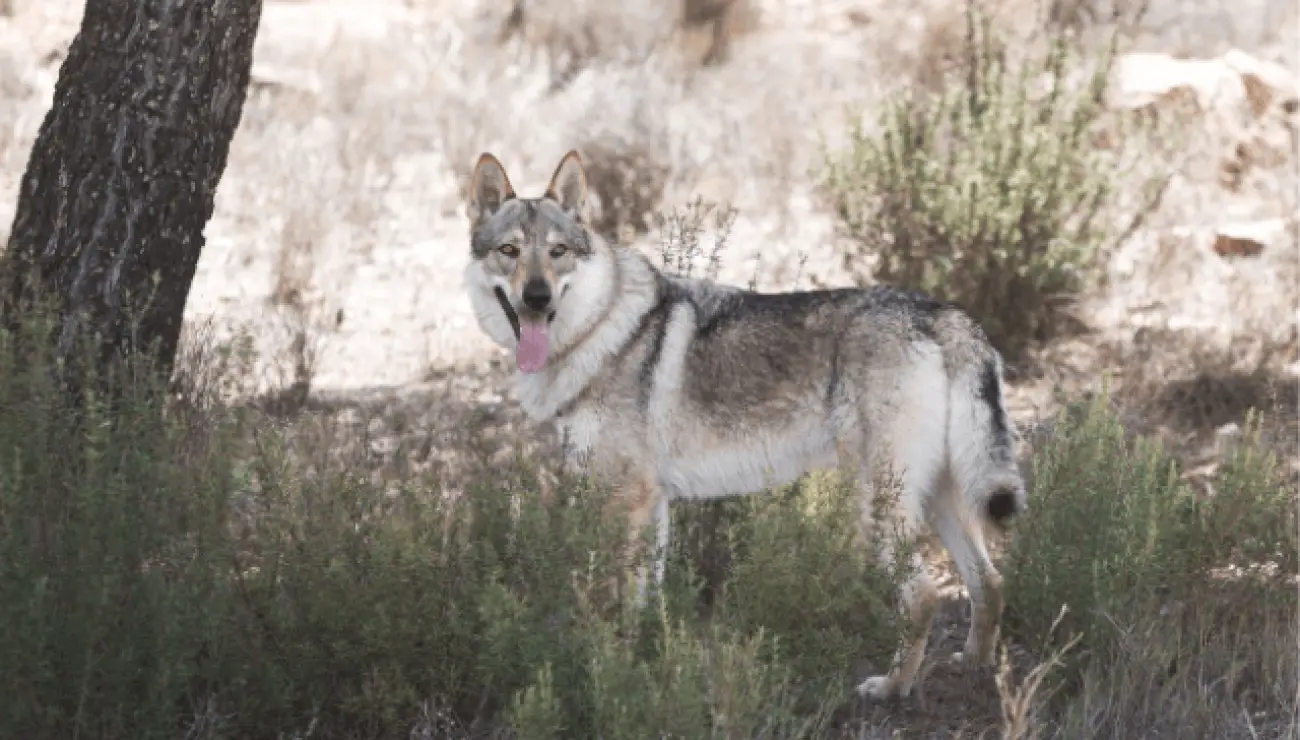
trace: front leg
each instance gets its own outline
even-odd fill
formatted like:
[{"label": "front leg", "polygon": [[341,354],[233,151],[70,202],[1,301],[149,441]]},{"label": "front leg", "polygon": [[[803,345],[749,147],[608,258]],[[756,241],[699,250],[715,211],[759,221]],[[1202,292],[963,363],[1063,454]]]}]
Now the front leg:
[{"label": "front leg", "polygon": [[613,489],[610,504],[626,516],[631,540],[628,553],[632,553],[648,525],[652,525],[654,530],[653,547],[651,563],[637,568],[633,602],[639,609],[647,603],[649,576],[653,576],[656,587],[662,586],[668,545],[671,537],[671,525],[669,501],[653,476],[638,474],[629,477]]},{"label": "front leg", "polygon": [[[562,481],[571,480],[575,477],[587,477],[593,472],[589,467],[592,451],[587,427],[592,426],[589,422],[585,424],[579,424],[580,420],[586,423],[585,419],[567,419],[558,423],[556,428],[559,436],[559,460],[555,470],[542,470],[539,476],[540,492],[543,503],[548,507],[555,502],[556,495],[560,490]],[[564,499],[558,503],[565,504],[570,502]]]}]

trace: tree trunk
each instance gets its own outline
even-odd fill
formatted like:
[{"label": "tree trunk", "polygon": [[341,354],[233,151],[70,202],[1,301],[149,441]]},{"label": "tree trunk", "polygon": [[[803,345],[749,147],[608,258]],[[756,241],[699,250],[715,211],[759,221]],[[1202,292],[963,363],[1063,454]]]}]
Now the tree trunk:
[{"label": "tree trunk", "polygon": [[255,35],[261,15],[261,0],[87,0],[81,27],[61,67],[51,110],[41,126],[24,175],[8,249],[2,261],[5,320],[12,323],[34,299],[53,302],[53,345],[59,360],[72,364],[74,351],[100,364],[89,371],[102,373],[109,365],[153,349],[159,372],[170,373],[179,338],[183,312],[204,241],[203,230],[213,211],[215,194],[247,93]]}]

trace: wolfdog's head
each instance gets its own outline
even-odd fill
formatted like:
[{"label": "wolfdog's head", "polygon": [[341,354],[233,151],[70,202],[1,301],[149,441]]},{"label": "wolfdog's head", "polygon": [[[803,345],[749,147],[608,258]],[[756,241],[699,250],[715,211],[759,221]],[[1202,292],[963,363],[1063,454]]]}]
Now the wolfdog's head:
[{"label": "wolfdog's head", "polygon": [[602,299],[612,271],[612,256],[606,244],[589,227],[586,175],[578,152],[571,151],[562,158],[542,198],[517,198],[501,163],[490,152],[480,155],[471,182],[468,209],[472,260],[466,273],[466,282],[479,325],[498,344],[515,349],[518,370],[528,374],[544,371],[551,353],[561,348],[596,315],[596,304]]}]

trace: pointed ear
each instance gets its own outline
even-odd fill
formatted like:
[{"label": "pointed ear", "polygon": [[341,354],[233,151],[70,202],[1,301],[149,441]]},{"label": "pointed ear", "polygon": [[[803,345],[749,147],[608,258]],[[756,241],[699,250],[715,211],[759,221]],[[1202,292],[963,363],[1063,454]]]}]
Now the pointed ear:
[{"label": "pointed ear", "polygon": [[478,224],[490,217],[507,201],[516,196],[506,173],[500,162],[491,153],[485,152],[479,156],[470,184],[468,213],[471,223]]},{"label": "pointed ear", "polygon": [[544,196],[557,202],[567,212],[582,222],[588,221],[588,199],[586,174],[580,156],[576,150],[571,150],[562,159],[554,173]]}]

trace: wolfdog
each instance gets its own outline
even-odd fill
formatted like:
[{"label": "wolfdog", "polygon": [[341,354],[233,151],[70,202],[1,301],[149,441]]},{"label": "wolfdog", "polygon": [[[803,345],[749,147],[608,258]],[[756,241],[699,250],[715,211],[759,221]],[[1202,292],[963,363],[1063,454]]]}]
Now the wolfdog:
[{"label": "wolfdog", "polygon": [[[586,175],[579,153],[571,151],[560,161],[542,198],[517,198],[503,166],[490,152],[479,156],[468,197],[471,261],[464,276],[477,322],[490,339],[515,352],[517,397],[531,419],[558,423],[568,443],[567,459],[592,476],[604,476],[634,527],[652,527],[657,555],[636,577],[636,603],[644,603],[648,569],[662,582],[671,501],[749,494],[785,484],[812,470],[836,466],[853,473],[860,496],[860,527],[864,538],[880,527],[874,507],[882,464],[893,473],[898,497],[891,508],[901,534],[913,539],[928,525],[950,552],[970,595],[972,623],[959,659],[992,665],[1002,609],[1001,577],[987,554],[984,525],[1002,526],[1027,507],[1025,488],[1014,455],[1014,432],[1005,409],[1001,358],[976,322],[959,308],[916,293],[885,287],[764,293],[666,274],[633,249],[612,247],[592,230]],[[911,629],[886,675],[871,676],[858,687],[859,694],[876,698],[910,695],[923,659],[939,592],[916,554],[898,595]],[[893,559],[897,539],[879,549]]]}]

